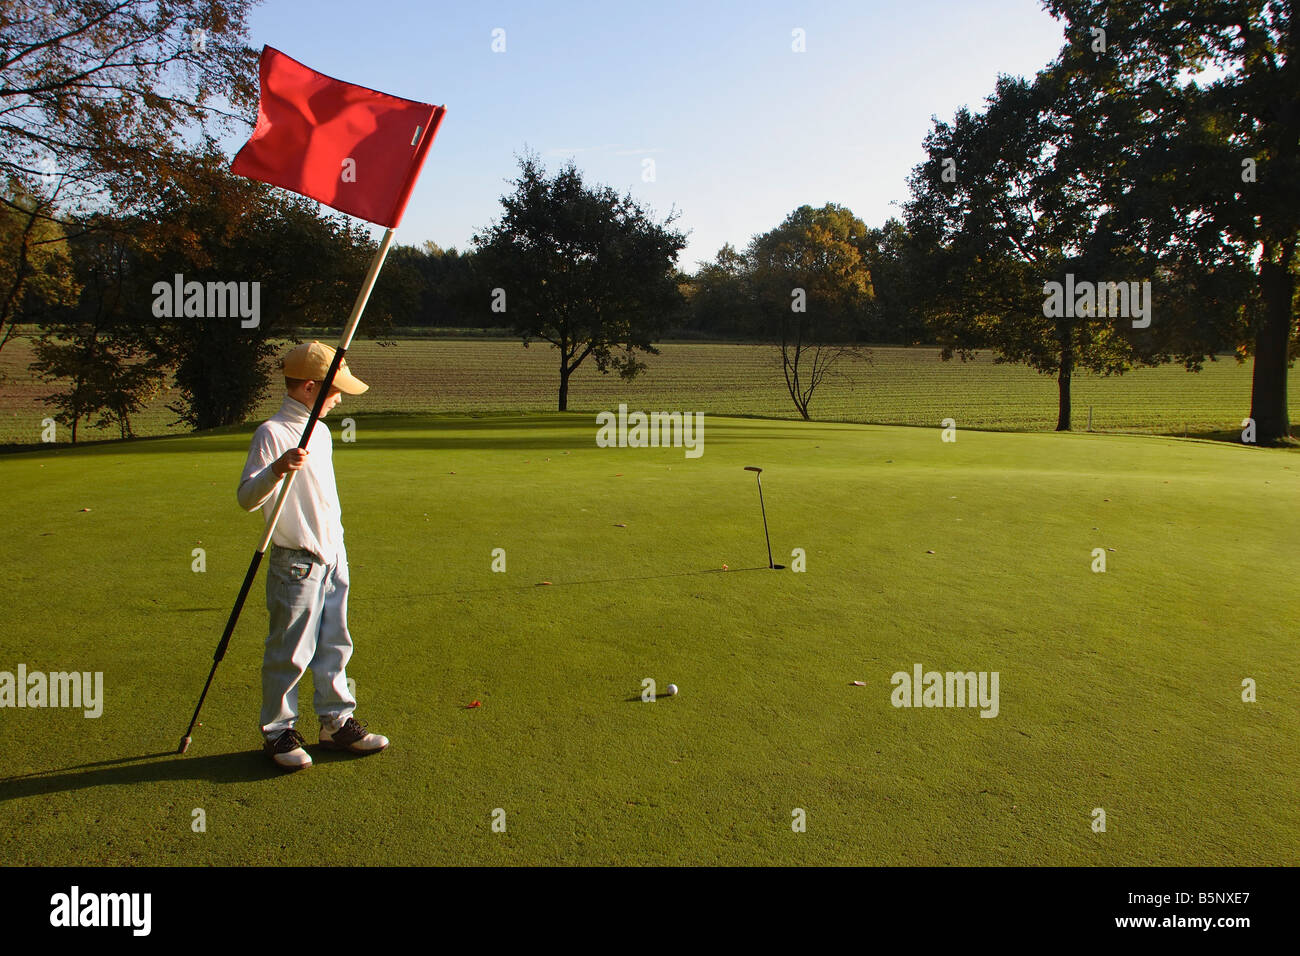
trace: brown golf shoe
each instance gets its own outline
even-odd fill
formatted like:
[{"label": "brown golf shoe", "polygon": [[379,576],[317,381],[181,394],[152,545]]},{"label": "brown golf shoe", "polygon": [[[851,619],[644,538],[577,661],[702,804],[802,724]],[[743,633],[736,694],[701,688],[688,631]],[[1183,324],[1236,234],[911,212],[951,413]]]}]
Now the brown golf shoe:
[{"label": "brown golf shoe", "polygon": [[363,755],[376,753],[386,748],[390,741],[384,736],[367,732],[366,727],[350,715],[342,725],[332,732],[322,723],[320,735],[320,744],[329,749],[340,750]]},{"label": "brown golf shoe", "polygon": [[264,750],[278,766],[285,770],[294,771],[309,768],[312,764],[312,759],[305,749],[305,741],[295,729],[289,728],[281,733],[274,741],[265,741]]}]

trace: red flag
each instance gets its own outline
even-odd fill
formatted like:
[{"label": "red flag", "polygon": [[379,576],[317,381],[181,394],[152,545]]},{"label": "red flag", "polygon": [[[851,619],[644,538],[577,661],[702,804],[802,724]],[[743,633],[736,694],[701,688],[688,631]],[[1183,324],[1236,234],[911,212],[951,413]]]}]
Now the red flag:
[{"label": "red flag", "polygon": [[260,58],[260,97],[257,124],[251,137],[232,162],[231,172],[294,191],[344,212],[392,228],[397,226],[446,108],[392,96],[320,74],[267,45]]}]

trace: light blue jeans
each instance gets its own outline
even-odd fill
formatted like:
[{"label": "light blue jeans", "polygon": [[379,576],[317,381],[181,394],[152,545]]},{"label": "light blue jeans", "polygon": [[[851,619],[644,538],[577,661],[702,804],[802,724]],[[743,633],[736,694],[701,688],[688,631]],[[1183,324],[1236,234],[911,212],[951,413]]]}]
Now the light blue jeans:
[{"label": "light blue jeans", "polygon": [[266,642],[262,672],[263,698],[260,729],[267,740],[273,740],[297,720],[298,685],[308,667],[312,669],[314,689],[313,707],[319,719],[333,729],[353,713],[357,704],[348,687],[345,669],[354,648],[345,621],[349,580],[346,553],[341,550],[337,564],[326,564],[309,551],[273,547],[268,548],[266,589],[270,628]]}]

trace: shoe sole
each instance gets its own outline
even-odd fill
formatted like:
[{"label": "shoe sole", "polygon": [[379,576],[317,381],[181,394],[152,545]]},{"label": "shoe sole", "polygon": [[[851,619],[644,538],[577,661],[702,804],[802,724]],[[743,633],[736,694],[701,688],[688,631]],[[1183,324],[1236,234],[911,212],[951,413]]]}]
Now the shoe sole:
[{"label": "shoe sole", "polygon": [[318,743],[322,748],[333,751],[351,753],[357,755],[364,756],[376,754],[382,752],[387,749],[389,745],[371,750],[357,750],[348,745],[341,745],[334,742],[322,739]]},{"label": "shoe sole", "polygon": [[279,763],[272,758],[272,763],[279,769],[287,773],[299,772],[310,768],[313,764],[309,762],[298,766],[287,766]]},{"label": "shoe sole", "polygon": [[309,760],[305,763],[298,766],[290,766],[282,764],[276,760],[273,754],[267,752],[266,755],[271,762],[279,769],[285,772],[296,772],[310,768],[313,762]]}]

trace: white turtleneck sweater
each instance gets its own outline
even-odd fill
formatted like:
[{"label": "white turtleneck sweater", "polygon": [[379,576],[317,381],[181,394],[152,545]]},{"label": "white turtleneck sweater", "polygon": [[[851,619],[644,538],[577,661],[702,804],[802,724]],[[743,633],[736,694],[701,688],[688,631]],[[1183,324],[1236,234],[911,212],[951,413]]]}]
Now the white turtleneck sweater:
[{"label": "white turtleneck sweater", "polygon": [[[327,564],[336,563],[344,550],[340,508],[332,464],[332,438],[323,421],[318,420],[309,439],[306,463],[296,474],[272,537],[272,544],[278,547],[309,550]],[[286,394],[282,407],[255,431],[237,493],[240,506],[250,512],[262,507],[265,518],[269,520],[283,480],[275,475],[271,465],[284,453],[297,445],[310,414],[310,408]]]}]

